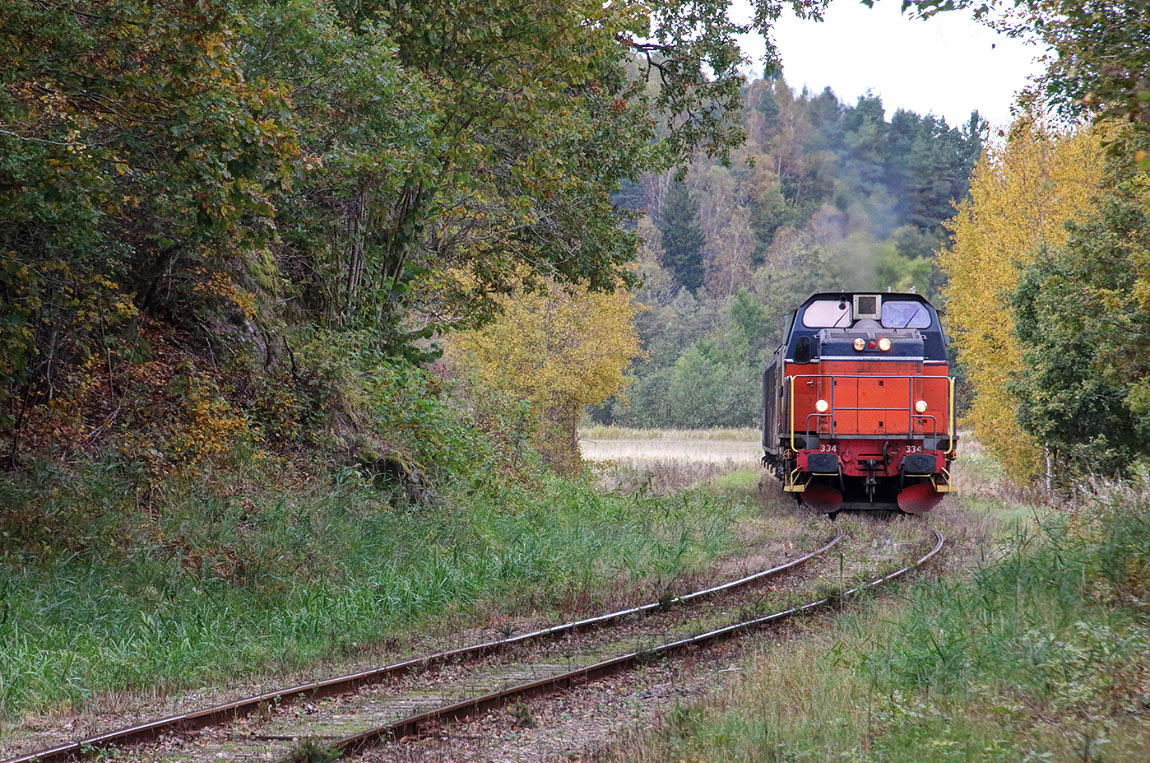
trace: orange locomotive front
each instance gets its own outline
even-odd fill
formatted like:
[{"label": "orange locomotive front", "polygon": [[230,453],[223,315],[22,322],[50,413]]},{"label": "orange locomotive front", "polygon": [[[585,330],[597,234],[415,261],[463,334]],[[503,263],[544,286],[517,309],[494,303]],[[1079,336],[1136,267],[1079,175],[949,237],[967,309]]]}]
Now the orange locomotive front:
[{"label": "orange locomotive front", "polygon": [[763,378],[763,460],[796,498],[820,512],[832,513],[840,509],[900,510],[920,514],[932,508],[952,487],[949,466],[955,455],[953,379],[948,376],[947,344],[937,311],[918,294],[822,293],[812,296],[790,315],[783,344],[768,363]]}]

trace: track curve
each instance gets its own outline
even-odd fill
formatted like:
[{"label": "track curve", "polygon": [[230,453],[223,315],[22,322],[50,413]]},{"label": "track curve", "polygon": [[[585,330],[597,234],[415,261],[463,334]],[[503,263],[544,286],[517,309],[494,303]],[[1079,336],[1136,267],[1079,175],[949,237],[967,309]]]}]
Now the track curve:
[{"label": "track curve", "polygon": [[[569,672],[516,686],[408,717],[395,722],[337,740],[327,747],[340,756],[357,752],[374,745],[418,734],[422,728],[438,722],[462,718],[504,705],[510,701],[577,685],[624,670],[652,659],[677,653],[693,647],[704,645],[747,632],[806,612],[810,612],[896,579],[930,561],[943,547],[946,538],[938,530],[931,528],[936,540],[932,549],[917,560],[893,572],[850,589],[837,596],[824,598],[802,605],[657,646],[651,649],[629,653]],[[292,763],[293,758],[281,758],[279,763]]]},{"label": "track curve", "polygon": [[295,701],[349,693],[367,685],[384,681],[391,677],[428,669],[440,665],[478,658],[497,653],[517,645],[607,626],[633,616],[641,616],[746,586],[795,568],[825,553],[842,539],[844,530],[832,521],[836,531],[835,536],[818,548],[792,560],[731,581],[671,598],[541,629],[523,634],[444,651],[394,663],[378,668],[278,690],[195,711],[173,715],[11,758],[0,763],[52,763],[78,759],[97,750],[114,747],[122,748],[150,741],[166,733],[188,731],[231,722],[269,707],[281,707]]}]

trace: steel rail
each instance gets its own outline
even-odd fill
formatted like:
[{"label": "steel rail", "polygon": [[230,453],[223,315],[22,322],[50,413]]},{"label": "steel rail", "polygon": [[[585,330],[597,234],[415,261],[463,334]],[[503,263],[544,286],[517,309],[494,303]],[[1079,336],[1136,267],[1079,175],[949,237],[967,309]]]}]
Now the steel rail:
[{"label": "steel rail", "polygon": [[835,536],[819,548],[787,562],[729,582],[668,599],[562,624],[510,637],[457,648],[411,659],[364,671],[265,693],[208,708],[170,716],[123,728],[8,759],[0,763],[49,763],[76,759],[101,748],[130,746],[152,740],[165,733],[192,730],[236,720],[270,706],[278,707],[303,698],[315,698],[348,693],[363,686],[381,682],[398,674],[407,674],[447,663],[486,656],[529,641],[551,638],[604,626],[625,618],[664,610],[675,605],[741,587],[789,570],[823,554],[839,542],[844,535],[837,523]]},{"label": "steel rail", "polygon": [[[340,756],[360,751],[368,747],[409,736],[418,735],[423,727],[436,722],[462,718],[506,704],[509,699],[532,696],[582,684],[624,670],[641,663],[720,640],[823,607],[895,579],[924,564],[937,554],[945,542],[944,536],[932,528],[937,541],[930,551],[913,563],[887,575],[862,584],[839,594],[761,617],[716,629],[702,634],[668,643],[646,650],[633,652],[559,675],[519,685],[405,718],[393,723],[340,739],[330,745],[330,749]],[[293,758],[282,759],[279,763],[292,763]]]}]

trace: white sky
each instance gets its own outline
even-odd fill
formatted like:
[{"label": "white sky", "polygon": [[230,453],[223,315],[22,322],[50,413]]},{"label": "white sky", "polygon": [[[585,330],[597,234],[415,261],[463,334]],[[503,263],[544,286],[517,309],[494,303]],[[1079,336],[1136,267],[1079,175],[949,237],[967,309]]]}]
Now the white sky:
[{"label": "white sky", "polygon": [[[880,0],[869,10],[857,0],[833,0],[823,22],[799,21],[788,9],[776,25],[773,33],[782,61],[784,79],[798,92],[805,85],[815,94],[829,85],[840,99],[852,105],[868,89],[881,96],[888,120],[897,108],[943,116],[951,126],[964,123],[975,108],[996,127],[1008,123],[1015,93],[1027,85],[1029,77],[1043,70],[1036,60],[1043,51],[1037,46],[1006,37],[975,21],[968,11],[941,13],[928,20],[913,20],[900,14],[900,0]],[[739,42],[752,61],[751,73],[761,77],[762,38],[751,34]],[[733,15],[740,22],[749,19],[749,2],[735,0]]]}]

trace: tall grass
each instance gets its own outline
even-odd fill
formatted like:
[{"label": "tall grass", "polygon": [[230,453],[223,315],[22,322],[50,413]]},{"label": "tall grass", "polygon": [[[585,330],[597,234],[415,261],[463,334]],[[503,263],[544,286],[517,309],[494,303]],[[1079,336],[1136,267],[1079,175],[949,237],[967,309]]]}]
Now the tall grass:
[{"label": "tall grass", "polygon": [[0,538],[0,718],[40,709],[73,707],[99,692],[135,687],[178,687],[352,652],[427,619],[454,613],[463,621],[492,607],[509,614],[539,607],[584,608],[662,584],[724,552],[745,506],[717,500],[702,492],[670,498],[608,496],[581,482],[547,478],[534,485],[459,484],[446,488],[432,507],[392,505],[387,496],[354,472],[343,472],[333,480],[287,473],[272,483],[265,468],[202,474],[164,483],[142,496],[112,467],[94,464],[77,478],[42,469],[0,485],[0,502],[39,519],[43,526],[26,528],[37,540]]},{"label": "tall grass", "polygon": [[750,679],[734,688],[719,708],[676,708],[659,734],[634,740],[619,752],[620,759],[765,760],[1146,760],[1150,753],[1150,481],[1132,486],[1112,486],[1081,502],[1072,512],[1046,517],[1033,533],[1014,536],[1004,556],[979,568],[971,579],[916,585],[905,602],[887,599],[839,617],[833,630],[776,649],[759,659]]}]

